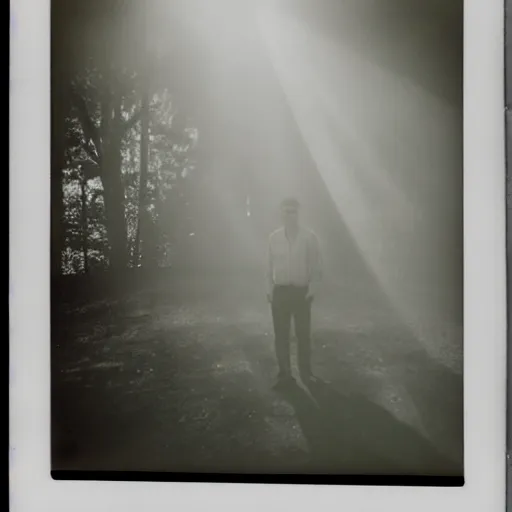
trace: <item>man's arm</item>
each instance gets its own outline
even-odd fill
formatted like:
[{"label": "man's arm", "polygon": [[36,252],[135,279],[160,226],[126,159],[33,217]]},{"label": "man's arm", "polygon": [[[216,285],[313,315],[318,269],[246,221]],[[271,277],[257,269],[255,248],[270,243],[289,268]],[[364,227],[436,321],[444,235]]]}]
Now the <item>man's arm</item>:
[{"label": "man's arm", "polygon": [[268,300],[271,301],[272,299],[274,283],[273,274],[273,263],[271,243],[271,238],[269,237],[268,245],[267,250],[267,259],[265,276],[266,284],[266,291]]},{"label": "man's arm", "polygon": [[320,246],[317,236],[313,233],[311,233],[309,248],[309,259],[310,277],[309,286],[308,297],[314,297],[319,288],[319,286],[322,280],[322,259],[321,255]]}]

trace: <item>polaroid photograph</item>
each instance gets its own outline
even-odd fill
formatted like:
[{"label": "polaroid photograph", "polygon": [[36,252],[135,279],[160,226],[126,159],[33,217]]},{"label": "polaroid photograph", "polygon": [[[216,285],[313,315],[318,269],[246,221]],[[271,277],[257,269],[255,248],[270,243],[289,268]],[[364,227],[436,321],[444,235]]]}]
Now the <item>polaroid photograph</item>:
[{"label": "polaroid photograph", "polygon": [[27,510],[45,500],[54,509],[168,508],[171,503],[189,511],[216,502],[225,509],[335,503],[352,510],[456,510],[501,510],[505,504],[506,251],[505,164],[503,100],[504,8],[482,1],[442,0],[52,0],[45,2],[12,2],[10,92],[11,127],[10,324],[10,473],[12,510]]}]

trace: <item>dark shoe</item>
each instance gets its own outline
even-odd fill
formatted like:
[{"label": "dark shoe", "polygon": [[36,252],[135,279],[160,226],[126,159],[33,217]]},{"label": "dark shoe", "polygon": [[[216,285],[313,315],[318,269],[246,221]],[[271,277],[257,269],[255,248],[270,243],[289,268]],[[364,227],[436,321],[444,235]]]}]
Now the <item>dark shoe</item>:
[{"label": "dark shoe", "polygon": [[289,387],[295,384],[296,382],[294,378],[291,374],[286,374],[284,375],[282,374],[278,376],[278,378],[276,384],[274,385],[274,389],[281,389]]}]

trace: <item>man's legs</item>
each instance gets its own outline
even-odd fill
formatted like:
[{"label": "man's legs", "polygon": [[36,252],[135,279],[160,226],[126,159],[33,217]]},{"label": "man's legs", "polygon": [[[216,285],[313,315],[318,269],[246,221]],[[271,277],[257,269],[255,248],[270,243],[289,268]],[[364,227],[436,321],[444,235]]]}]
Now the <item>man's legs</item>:
[{"label": "man's legs", "polygon": [[272,303],[272,314],[275,338],[275,347],[277,360],[279,368],[279,378],[286,379],[291,377],[290,346],[290,334],[292,310],[290,299],[285,289],[279,288],[275,288]]},{"label": "man's legs", "polygon": [[306,292],[299,295],[296,299],[293,312],[295,331],[298,343],[298,363],[301,379],[306,380],[312,378],[311,361],[311,301],[305,298]]}]

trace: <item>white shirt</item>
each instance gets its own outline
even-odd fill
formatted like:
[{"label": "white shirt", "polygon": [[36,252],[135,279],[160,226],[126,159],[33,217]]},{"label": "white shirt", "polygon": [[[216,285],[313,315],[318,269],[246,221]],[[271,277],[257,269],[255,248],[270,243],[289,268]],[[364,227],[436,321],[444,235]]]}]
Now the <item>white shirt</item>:
[{"label": "white shirt", "polygon": [[310,293],[314,294],[317,285],[321,279],[321,258],[318,240],[315,234],[309,230],[300,227],[294,239],[288,239],[284,228],[280,228],[272,233],[269,238],[267,272],[267,293],[271,294],[274,286],[279,285],[309,286]]}]

